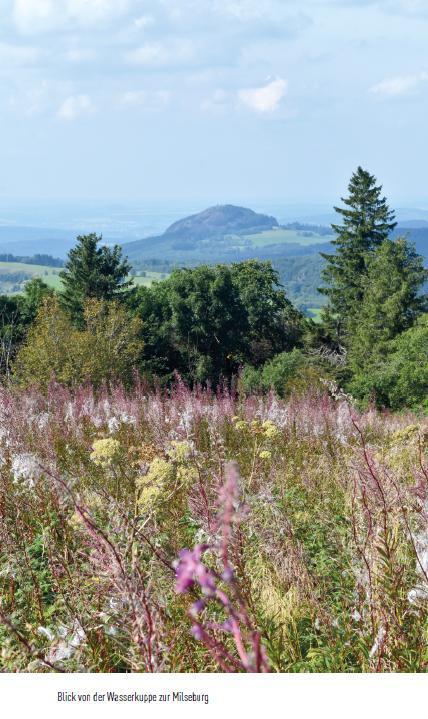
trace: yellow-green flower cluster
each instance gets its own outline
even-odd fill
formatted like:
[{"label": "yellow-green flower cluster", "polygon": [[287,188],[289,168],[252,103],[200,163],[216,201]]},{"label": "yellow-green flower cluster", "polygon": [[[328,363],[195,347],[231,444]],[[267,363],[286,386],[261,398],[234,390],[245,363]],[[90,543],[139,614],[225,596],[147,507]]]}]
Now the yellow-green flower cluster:
[{"label": "yellow-green flower cluster", "polygon": [[190,486],[192,482],[197,479],[197,472],[195,467],[189,462],[192,452],[192,448],[189,442],[185,441],[174,441],[171,443],[171,447],[168,451],[168,454],[175,467],[177,479],[180,484],[184,486]]},{"label": "yellow-green flower cluster", "polygon": [[271,451],[267,450],[261,450],[263,451],[259,452],[259,458],[266,461],[271,459],[272,455]]},{"label": "yellow-green flower cluster", "polygon": [[121,445],[119,441],[112,438],[98,439],[93,443],[92,452],[90,456],[91,459],[95,464],[104,468],[110,467],[120,456],[121,452]]},{"label": "yellow-green flower cluster", "polygon": [[169,462],[162,458],[156,457],[151,463],[148,472],[144,477],[140,477],[137,481],[137,489],[139,493],[138,500],[139,505],[143,511],[151,509],[158,501],[167,487],[172,488],[175,477],[174,467]]},{"label": "yellow-green flower cluster", "polygon": [[250,430],[252,434],[261,435],[267,439],[273,439],[280,435],[280,430],[270,419],[263,422],[257,419],[254,420],[249,423],[245,420],[241,420],[237,417],[233,417],[232,420],[236,429],[240,431]]},{"label": "yellow-green flower cluster", "polygon": [[180,442],[175,440],[171,442],[171,446],[167,452],[172,461],[180,463],[186,462],[190,456],[192,451],[192,448],[189,442],[185,441]]},{"label": "yellow-green flower cluster", "polygon": [[147,511],[155,507],[164,496],[168,493],[190,485],[197,477],[197,472],[194,466],[189,462],[192,451],[191,443],[184,441],[173,441],[167,451],[168,459],[156,457],[151,461],[147,474],[137,480],[138,502],[141,509]]},{"label": "yellow-green flower cluster", "polygon": [[404,444],[410,441],[417,439],[419,434],[420,428],[418,425],[413,424],[405,427],[393,433],[391,438],[394,445],[400,444]]},{"label": "yellow-green flower cluster", "polygon": [[273,439],[279,436],[280,432],[279,428],[270,420],[267,420],[262,423],[262,430],[265,437],[269,439]]}]

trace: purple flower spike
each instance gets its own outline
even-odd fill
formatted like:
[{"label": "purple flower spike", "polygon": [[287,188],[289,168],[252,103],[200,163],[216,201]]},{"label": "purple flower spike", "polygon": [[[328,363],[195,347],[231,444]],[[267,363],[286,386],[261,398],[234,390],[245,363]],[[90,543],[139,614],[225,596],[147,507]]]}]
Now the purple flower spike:
[{"label": "purple flower spike", "polygon": [[221,577],[225,582],[230,583],[234,578],[234,574],[233,570],[229,567],[227,567],[223,572],[221,576]]},{"label": "purple flower spike", "polygon": [[195,624],[191,628],[191,632],[195,639],[199,641],[203,640],[203,632],[200,626]]},{"label": "purple flower spike", "polygon": [[205,608],[205,603],[203,600],[202,600],[195,601],[190,610],[191,615],[196,618]]},{"label": "purple flower spike", "polygon": [[198,545],[192,550],[184,549],[180,551],[179,558],[179,562],[176,571],[176,592],[180,594],[185,593],[191,588],[196,580],[203,586],[202,582],[208,585],[209,580],[204,577],[209,572],[200,560],[207,547],[206,545]]},{"label": "purple flower spike", "polygon": [[199,584],[201,588],[203,593],[207,596],[211,596],[215,593],[216,589],[216,585],[215,578],[211,572],[206,568],[204,564],[200,562],[197,568],[195,577]]},{"label": "purple flower spike", "polygon": [[230,620],[225,620],[220,626],[220,627],[223,631],[232,633],[233,632],[233,628],[232,621]]}]

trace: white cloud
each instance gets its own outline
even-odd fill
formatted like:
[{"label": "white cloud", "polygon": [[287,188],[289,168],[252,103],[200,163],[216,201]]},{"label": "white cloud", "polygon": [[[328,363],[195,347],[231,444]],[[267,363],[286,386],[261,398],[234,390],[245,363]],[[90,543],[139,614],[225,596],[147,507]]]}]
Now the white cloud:
[{"label": "white cloud", "polygon": [[428,72],[421,72],[417,74],[397,76],[392,78],[386,79],[370,88],[372,93],[380,97],[398,97],[417,89],[420,85],[428,80]]},{"label": "white cloud", "polygon": [[139,29],[145,29],[154,23],[154,18],[151,16],[141,16],[137,18],[135,18],[133,23],[136,28]]},{"label": "white cloud", "polygon": [[88,116],[94,112],[94,108],[91,99],[88,95],[82,94],[80,95],[76,95],[70,96],[64,100],[58,110],[57,115],[60,119],[70,121],[78,118],[82,116]]},{"label": "white cloud", "polygon": [[[387,0],[386,5],[387,9],[400,14],[406,15],[423,16],[428,14],[428,9],[426,0]],[[382,7],[382,3],[380,1],[378,6]]]},{"label": "white cloud", "polygon": [[41,87],[37,87],[29,90],[26,94],[26,100],[25,113],[29,116],[35,115],[43,112],[46,106],[47,97],[47,89],[48,91],[47,83],[42,83]]},{"label": "white cloud", "polygon": [[147,102],[148,94],[144,89],[139,91],[129,91],[122,94],[120,99],[121,103],[127,106],[134,107],[143,105]]},{"label": "white cloud", "polygon": [[72,48],[65,52],[65,59],[72,63],[81,63],[90,61],[96,58],[96,52],[88,48]]},{"label": "white cloud", "polygon": [[307,5],[309,0],[302,1],[292,0],[157,0],[152,3],[160,8],[165,22],[179,32],[186,33],[190,32],[194,33],[216,32],[221,39],[220,46],[224,43],[225,39],[236,39],[236,34],[256,36],[267,34],[274,36],[295,36],[311,24],[311,19],[307,12],[302,12],[302,6]]},{"label": "white cloud", "polygon": [[0,65],[3,69],[12,66],[19,66],[31,64],[41,55],[40,50],[37,48],[26,46],[14,45],[0,42]]},{"label": "white cloud", "polygon": [[267,16],[275,15],[281,8],[281,4],[276,2],[269,2],[258,0],[237,0],[234,2],[229,2],[225,3],[217,1],[215,4],[218,10],[243,22],[257,21]]},{"label": "white cloud", "polygon": [[61,81],[53,81],[48,78],[38,79],[34,76],[28,86],[24,83],[14,86],[7,103],[9,108],[14,111],[17,115],[31,117],[54,112],[63,98],[67,96],[70,92],[70,87],[69,83]]},{"label": "white cloud", "polygon": [[192,61],[194,57],[194,49],[191,43],[186,41],[178,40],[168,45],[159,42],[151,43],[147,43],[136,49],[129,51],[125,56],[126,61],[132,64],[149,67],[163,67],[169,65],[174,66]]},{"label": "white cloud", "polygon": [[232,99],[229,93],[224,90],[220,88],[214,91],[210,96],[203,101],[201,106],[202,110],[210,112],[223,114],[226,111],[230,104]]},{"label": "white cloud", "polygon": [[269,82],[265,85],[260,87],[240,90],[238,93],[239,100],[245,105],[254,111],[262,113],[270,113],[275,111],[279,106],[281,100],[287,92],[288,82],[281,78],[276,78]]},{"label": "white cloud", "polygon": [[166,90],[149,91],[143,90],[135,90],[133,91],[127,91],[120,96],[120,102],[124,107],[135,108],[141,107],[145,109],[154,110],[164,108],[169,102],[172,94]]},{"label": "white cloud", "polygon": [[160,43],[149,43],[128,53],[127,54],[126,59],[133,64],[142,65],[160,65],[165,64],[168,60],[168,53],[165,47]]},{"label": "white cloud", "polygon": [[71,18],[82,24],[95,25],[100,22],[111,20],[124,15],[129,10],[130,4],[129,0],[66,0],[66,8],[70,17]]},{"label": "white cloud", "polygon": [[19,95],[11,96],[8,101],[8,107],[23,115],[28,116],[33,116],[41,113],[45,108],[49,89],[48,87],[48,83],[44,82],[39,86],[30,88]]},{"label": "white cloud", "polygon": [[228,93],[224,90],[220,88],[214,91],[211,97],[211,102],[215,104],[219,104],[223,105],[229,101],[229,97]]},{"label": "white cloud", "polygon": [[36,34],[42,32],[47,32],[73,25],[95,27],[100,23],[112,20],[125,14],[129,8],[129,0],[14,0],[13,11],[13,19],[18,30],[24,34]]},{"label": "white cloud", "polygon": [[30,34],[53,29],[56,25],[61,16],[60,2],[53,0],[14,0],[13,18],[19,31],[26,34]]}]

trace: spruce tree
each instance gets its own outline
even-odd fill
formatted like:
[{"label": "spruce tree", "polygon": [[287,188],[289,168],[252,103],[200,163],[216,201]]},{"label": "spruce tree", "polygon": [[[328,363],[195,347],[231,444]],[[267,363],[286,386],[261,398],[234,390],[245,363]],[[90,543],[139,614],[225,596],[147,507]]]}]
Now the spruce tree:
[{"label": "spruce tree", "polygon": [[395,241],[385,240],[370,258],[367,274],[364,281],[364,296],[360,306],[358,318],[349,341],[349,363],[353,373],[357,375],[364,374],[366,384],[371,370],[384,361],[390,350],[390,341],[413,326],[419,316],[428,310],[428,296],[420,291],[428,278],[428,272],[424,267],[423,257],[418,255],[413,245],[404,238],[400,238]]},{"label": "spruce tree", "polygon": [[382,187],[376,184],[376,178],[368,172],[359,167],[352,176],[348,188],[350,196],[341,199],[347,207],[334,207],[335,211],[342,217],[342,224],[333,224],[332,228],[337,237],[332,243],[336,248],[336,254],[321,254],[327,262],[322,274],[325,285],[319,291],[328,297],[329,303],[323,314],[324,323],[339,343],[346,343],[346,337],[357,313],[364,294],[364,282],[370,256],[382,243],[396,226],[394,212],[389,209],[386,198],[382,196]]},{"label": "spruce tree", "polygon": [[82,324],[84,302],[88,299],[109,300],[119,300],[127,299],[131,291],[132,280],[127,280],[131,267],[127,260],[123,258],[121,248],[117,245],[112,248],[97,245],[103,238],[94,233],[77,237],[77,244],[69,253],[65,268],[60,274],[64,288],[61,297],[61,304],[75,323]]}]

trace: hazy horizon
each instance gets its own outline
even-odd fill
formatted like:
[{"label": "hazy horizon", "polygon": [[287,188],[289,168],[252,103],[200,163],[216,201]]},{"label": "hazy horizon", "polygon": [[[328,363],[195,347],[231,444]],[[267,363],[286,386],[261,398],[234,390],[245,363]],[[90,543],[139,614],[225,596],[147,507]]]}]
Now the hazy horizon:
[{"label": "hazy horizon", "polygon": [[[0,228],[31,228],[71,235],[93,231],[104,235],[106,239],[130,240],[163,232],[173,222],[217,204],[232,204],[247,207],[258,212],[274,216],[280,224],[296,222],[328,225],[335,219],[334,206],[341,203],[339,198],[331,203],[290,203],[279,199],[235,198],[221,202],[207,199],[184,200],[134,201],[71,200],[65,201],[53,200],[8,202],[0,198]],[[396,206],[389,204],[395,210],[399,221],[414,220],[428,220],[428,208],[418,204]]]}]

